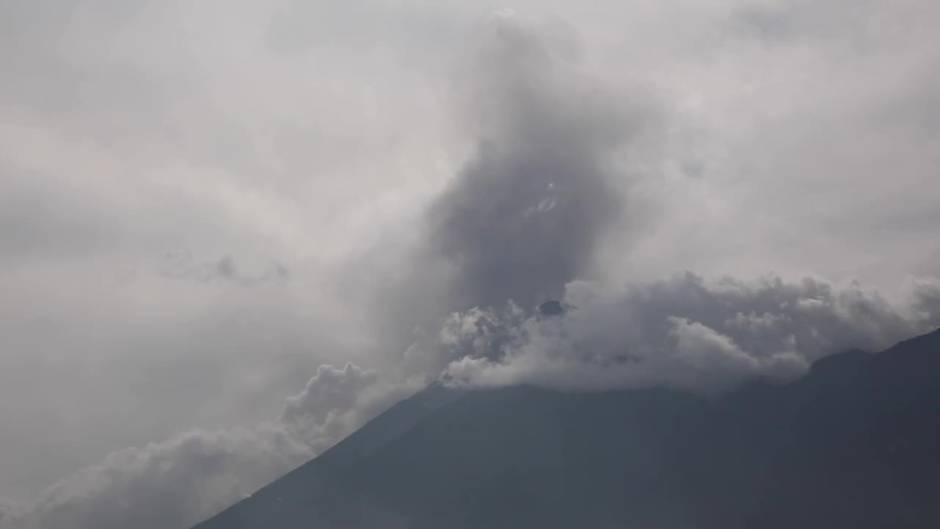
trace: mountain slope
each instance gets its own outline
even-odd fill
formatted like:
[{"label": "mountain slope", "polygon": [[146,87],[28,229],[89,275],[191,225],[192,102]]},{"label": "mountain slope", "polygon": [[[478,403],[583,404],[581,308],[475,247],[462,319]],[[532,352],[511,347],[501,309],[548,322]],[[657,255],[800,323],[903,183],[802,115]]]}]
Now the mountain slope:
[{"label": "mountain slope", "polygon": [[902,343],[881,354],[850,352],[822,359],[803,379],[787,385],[756,383],[714,399],[668,390],[642,390],[572,395],[527,387],[463,393],[434,387],[396,406],[328,452],[201,525],[197,529],[329,528],[512,528],[629,527],[645,528],[940,527],[940,455],[940,331]]}]

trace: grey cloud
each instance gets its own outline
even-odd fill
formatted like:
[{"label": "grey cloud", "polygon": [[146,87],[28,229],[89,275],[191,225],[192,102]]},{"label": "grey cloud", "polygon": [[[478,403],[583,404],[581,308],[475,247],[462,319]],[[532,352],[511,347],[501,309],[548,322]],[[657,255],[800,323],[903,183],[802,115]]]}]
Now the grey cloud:
[{"label": "grey cloud", "polygon": [[[923,10],[916,20],[889,2],[797,2],[742,14],[734,23],[767,40],[756,45],[713,35],[713,11],[764,4],[749,0],[713,6],[693,1],[624,8],[617,2],[572,16],[596,46],[598,63],[576,64],[547,37],[505,24],[466,78],[468,106],[460,130],[479,139],[476,151],[429,213],[433,256],[452,261],[457,277],[449,278],[434,262],[404,257],[417,227],[410,215],[440,182],[411,174],[449,175],[436,153],[453,147],[436,126],[438,69],[464,41],[476,15],[446,7],[376,3],[387,20],[368,7],[311,7],[317,27],[290,11],[264,31],[281,6],[231,2],[218,6],[125,2],[13,3],[3,7],[26,14],[1,18],[0,54],[14,74],[2,87],[5,157],[49,173],[20,181],[0,173],[0,254],[40,258],[41,266],[4,274],[3,333],[4,400],[19,405],[2,416],[18,430],[4,438],[4,488],[28,473],[37,483],[10,493],[32,494],[38,484],[116,446],[132,446],[190,424],[253,423],[270,401],[308,377],[295,367],[310,350],[385,359],[378,351],[412,342],[415,322],[430,328],[450,309],[464,310],[408,349],[402,370],[424,380],[441,374],[470,385],[533,383],[578,390],[660,384],[711,391],[753,376],[791,377],[825,352],[907,337],[940,315],[938,290],[918,287],[913,305],[900,309],[856,288],[839,289],[821,282],[706,282],[693,276],[612,290],[577,281],[566,289],[567,312],[549,318],[531,315],[532,304],[563,293],[565,283],[586,276],[599,248],[604,231],[634,233],[635,224],[612,225],[636,206],[615,194],[624,177],[610,163],[648,124],[649,115],[595,88],[587,69],[606,78],[637,71],[676,103],[708,115],[693,162],[696,183],[684,177],[663,186],[671,207],[646,253],[624,244],[630,262],[603,267],[612,276],[649,278],[680,267],[745,275],[773,268],[790,277],[808,270],[843,278],[871,266],[886,286],[934,247],[935,197],[931,102],[925,79],[933,37],[930,2],[902,3]],[[264,476],[295,461],[294,451],[263,448],[283,438],[312,453],[370,415],[405,385],[347,368],[326,370],[268,430],[190,433],[113,459],[105,469],[76,477],[43,506],[90,514],[116,523],[124,486],[132,505],[161,504],[173,520],[237,497],[254,485],[238,471],[185,485],[207,500],[197,508],[145,483],[144,470],[162,476],[158,462],[216,457],[237,469],[241,460]],[[200,288],[167,276],[213,281],[220,286],[254,276],[244,258],[285,255],[294,273],[289,289]],[[118,290],[93,281],[181,244],[194,251],[180,268]],[[303,269],[302,260],[324,256],[363,264],[340,270]],[[891,134],[874,136],[869,114],[888,97],[900,103],[874,116]],[[382,250],[363,259],[357,252],[360,238],[383,239]],[[362,411],[307,412],[334,398]],[[61,256],[92,255],[80,270]],[[19,197],[54,206],[49,216]],[[322,281],[304,283],[304,273],[323,273]],[[294,360],[272,371],[286,349]],[[395,221],[407,242],[388,236]],[[369,402],[351,399],[346,392],[362,391]],[[441,293],[452,278],[456,298]],[[902,26],[902,34],[871,31]]]},{"label": "grey cloud", "polygon": [[4,520],[10,520],[16,516],[17,516],[17,507],[15,503],[11,501],[0,498],[0,527],[4,524]]},{"label": "grey cloud", "polygon": [[32,259],[50,258],[59,259],[87,255],[105,248],[121,235],[121,228],[113,223],[106,213],[88,208],[77,196],[81,197],[84,191],[66,178],[50,178],[16,166],[5,160],[0,165],[0,255],[6,263]]},{"label": "grey cloud", "polygon": [[304,438],[314,451],[319,453],[392,404],[418,389],[420,384],[381,377],[377,372],[362,369],[349,363],[341,369],[326,365],[320,366],[315,376],[311,378],[300,393],[288,399],[280,421],[292,431]]},{"label": "grey cloud", "polygon": [[749,2],[733,8],[731,17],[732,25],[769,43],[780,43],[809,38],[827,38],[844,39],[849,36],[856,43],[865,37],[865,33],[872,29],[866,25],[866,18],[876,5],[872,0],[835,0],[824,4],[802,0],[775,3]]},{"label": "grey cloud", "polygon": [[936,303],[937,293],[921,287],[905,306],[894,306],[875,293],[855,285],[839,288],[812,278],[793,284],[774,277],[749,282],[728,278],[711,282],[689,273],[667,280],[631,286],[622,291],[611,291],[594,284],[581,282],[569,283],[564,300],[572,307],[561,317],[543,318],[512,307],[502,312],[475,310],[453,315],[432,346],[450,362],[444,371],[444,378],[457,385],[486,386],[528,383],[569,390],[588,390],[664,386],[706,392],[726,389],[752,377],[785,380],[802,374],[812,362],[828,354],[856,348],[876,350],[940,324],[938,315],[922,308]]},{"label": "grey cloud", "polygon": [[550,40],[507,21],[500,26],[498,35],[481,52],[467,90],[469,126],[478,133],[476,152],[430,209],[431,245],[458,268],[455,290],[458,307],[499,304],[509,297],[526,306],[560,294],[564,284],[586,271],[600,237],[625,207],[613,186],[612,158],[620,147],[643,127],[646,116],[639,107],[629,108],[587,81],[577,67],[554,52]]},{"label": "grey cloud", "polygon": [[[164,116],[194,91],[192,62],[185,53],[183,39],[157,42],[151,39],[156,33],[139,29],[146,26],[157,27],[172,19],[173,7],[133,0],[123,2],[110,0],[94,1],[68,0],[42,5],[31,2],[5,2],[3,20],[9,24],[0,34],[0,56],[12,74],[0,89],[0,98],[16,104],[15,111],[33,111],[55,120],[61,129],[79,134],[87,141],[100,140],[105,146],[127,140],[129,131],[134,130],[132,137],[167,138],[179,131]],[[160,62],[160,54],[174,55],[177,60]]]},{"label": "grey cloud", "polygon": [[185,528],[209,516],[326,449],[372,417],[417,388],[404,383],[391,385],[380,379],[376,373],[348,364],[342,369],[323,364],[300,393],[288,399],[280,420],[250,428],[188,432],[165,441],[113,453],[100,463],[79,472],[50,487],[33,504],[12,506],[0,510],[0,529],[156,529]]},{"label": "grey cloud", "polygon": [[914,307],[917,315],[921,320],[930,321],[940,321],[940,282],[932,281],[920,281],[915,283],[914,288]]},{"label": "grey cloud", "polygon": [[311,454],[304,445],[289,437],[284,431],[273,428],[269,430],[209,432],[191,432],[167,441],[125,450],[111,455],[100,464],[82,471],[51,487],[18,520],[14,519],[9,526],[15,528],[80,528],[115,529],[127,527],[153,528],[184,527],[233,501],[298,464]]},{"label": "grey cloud", "polygon": [[[426,60],[441,51],[440,41],[467,34],[467,19],[475,12],[456,2],[446,1],[416,5],[405,3],[390,4],[381,0],[369,0],[342,5],[294,0],[288,0],[272,16],[266,31],[266,43],[275,50],[287,53],[301,53],[317,46],[330,45],[340,38],[355,49],[362,51],[398,49],[404,48],[408,53],[402,53],[400,59],[406,61]],[[355,20],[356,24],[350,25],[348,20]]]},{"label": "grey cloud", "polygon": [[166,277],[177,279],[186,279],[201,282],[224,281],[243,286],[250,286],[268,283],[287,281],[290,277],[290,271],[285,265],[275,260],[247,270],[231,255],[225,255],[217,259],[201,261],[196,258],[187,250],[178,250],[165,253],[159,261],[157,270]]}]

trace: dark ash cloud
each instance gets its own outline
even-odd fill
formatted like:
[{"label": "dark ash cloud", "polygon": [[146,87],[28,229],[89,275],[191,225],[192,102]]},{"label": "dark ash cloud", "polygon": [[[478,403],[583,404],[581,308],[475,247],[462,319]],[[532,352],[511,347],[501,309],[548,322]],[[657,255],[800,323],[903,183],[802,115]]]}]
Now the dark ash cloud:
[{"label": "dark ash cloud", "polygon": [[494,41],[484,48],[471,72],[467,116],[478,134],[476,152],[430,209],[431,245],[458,268],[454,289],[457,307],[500,305],[508,298],[527,306],[558,296],[567,282],[585,273],[599,239],[625,206],[611,184],[617,176],[611,161],[623,144],[640,131],[648,116],[639,109],[629,109],[586,79],[576,66],[551,49],[551,41],[510,23],[504,23]]}]

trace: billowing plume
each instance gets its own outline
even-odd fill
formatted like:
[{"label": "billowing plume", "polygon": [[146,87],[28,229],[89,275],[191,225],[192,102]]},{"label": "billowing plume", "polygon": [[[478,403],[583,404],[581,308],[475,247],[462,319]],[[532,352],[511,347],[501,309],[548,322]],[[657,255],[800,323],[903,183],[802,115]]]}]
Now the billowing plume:
[{"label": "billowing plume", "polygon": [[802,375],[813,361],[831,353],[854,349],[877,350],[918,333],[929,331],[938,323],[934,309],[940,300],[940,290],[925,284],[916,289],[913,299],[900,308],[854,284],[840,289],[820,280],[808,279],[793,284],[774,277],[749,282],[728,278],[710,282],[690,273],[665,280],[614,291],[587,282],[569,283],[562,303],[556,304],[565,310],[540,310],[531,314],[512,303],[500,311],[475,309],[452,315],[433,343],[424,345],[442,360],[444,378],[454,385],[477,387],[531,384],[566,390],[602,390],[662,386],[705,392],[727,389],[742,381],[757,377],[784,381]]},{"label": "billowing plume", "polygon": [[496,38],[483,49],[469,84],[467,118],[477,134],[475,155],[464,165],[454,181],[430,208],[431,246],[458,268],[454,289],[456,307],[500,305],[510,298],[525,305],[560,295],[565,284],[581,275],[591,261],[598,239],[624,206],[612,188],[612,155],[643,127],[647,113],[638,108],[630,110],[588,81],[572,63],[553,53],[550,40],[511,24],[503,24]]}]

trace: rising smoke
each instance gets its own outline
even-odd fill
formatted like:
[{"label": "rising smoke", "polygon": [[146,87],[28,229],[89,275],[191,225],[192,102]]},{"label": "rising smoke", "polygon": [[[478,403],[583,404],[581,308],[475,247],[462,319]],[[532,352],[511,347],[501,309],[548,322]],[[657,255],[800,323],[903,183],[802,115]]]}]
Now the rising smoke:
[{"label": "rising smoke", "polygon": [[613,157],[631,139],[641,132],[652,114],[648,107],[630,107],[602,90],[577,70],[577,65],[555,54],[546,40],[507,22],[501,26],[497,38],[484,47],[473,71],[473,85],[467,91],[469,126],[477,132],[476,152],[430,209],[431,246],[459,269],[453,287],[454,307],[502,305],[508,298],[525,306],[561,295],[566,283],[580,276],[591,263],[597,243],[626,205],[612,185],[619,176],[613,169]]}]

